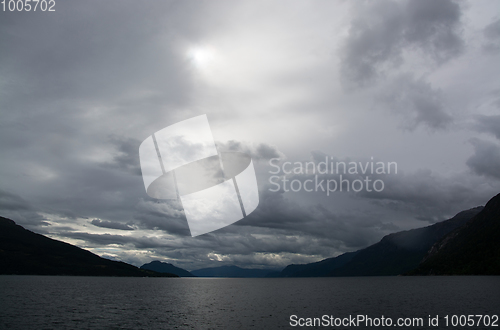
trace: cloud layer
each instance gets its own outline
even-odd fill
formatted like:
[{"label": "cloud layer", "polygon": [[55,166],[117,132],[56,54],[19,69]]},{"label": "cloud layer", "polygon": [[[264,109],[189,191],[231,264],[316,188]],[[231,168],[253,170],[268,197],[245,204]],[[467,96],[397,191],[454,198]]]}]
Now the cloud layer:
[{"label": "cloud layer", "polygon": [[[496,3],[418,0],[362,2],[329,1],[315,3],[279,0],[238,2],[114,1],[104,3],[71,1],[57,2],[57,14],[0,12],[0,149],[2,153],[0,213],[31,230],[87,248],[96,253],[138,265],[158,258],[189,269],[225,264],[271,268],[317,260],[368,246],[390,232],[418,227],[450,217],[462,210],[483,204],[500,190],[500,96],[498,56],[500,35]],[[144,190],[138,152],[141,141],[164,127],[206,113],[219,151],[241,151],[252,156],[260,191],[260,206],[248,218],[214,232],[192,239],[181,202],[151,199]],[[393,161],[398,163],[398,173],[373,176],[384,181],[384,191],[337,192],[276,190],[270,181],[274,164],[320,162],[326,158],[344,162]],[[279,179],[298,180],[301,184],[315,176],[310,173],[278,173]],[[318,179],[339,180],[339,174],[327,173]],[[365,175],[347,174],[349,180],[364,179]]]}]

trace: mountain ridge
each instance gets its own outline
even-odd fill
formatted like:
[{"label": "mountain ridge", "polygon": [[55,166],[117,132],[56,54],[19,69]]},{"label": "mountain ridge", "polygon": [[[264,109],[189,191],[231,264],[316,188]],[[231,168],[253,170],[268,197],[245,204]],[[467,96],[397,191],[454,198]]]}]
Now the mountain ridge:
[{"label": "mountain ridge", "polygon": [[160,273],[169,273],[174,274],[180,277],[195,277],[193,274],[186,270],[179,267],[177,267],[170,263],[162,262],[158,260],[155,260],[143,265],[139,268],[154,271]]},{"label": "mountain ridge", "polygon": [[449,233],[433,245],[418,267],[408,273],[407,275],[500,275],[500,244],[498,243],[500,238],[500,193],[489,201],[481,212],[471,219],[463,226]]},{"label": "mountain ridge", "polygon": [[178,277],[172,274],[162,274],[147,270],[143,270],[124,262],[111,260],[100,257],[85,249],[32,232],[17,224],[11,219],[0,217],[0,274],[23,275],[62,275],[85,276],[97,276],[164,277]]},{"label": "mountain ridge", "polygon": [[461,226],[481,211],[483,207],[479,206],[459,213],[450,219],[428,226],[389,234],[385,236],[378,242],[363,249],[346,253],[333,258],[328,258],[318,262],[300,265],[289,265],[280,273],[280,277],[359,276],[393,276],[405,273],[417,267],[428,251],[436,241],[448,233]]},{"label": "mountain ridge", "polygon": [[199,269],[191,271],[192,274],[199,277],[217,277],[240,278],[253,277],[257,278],[261,278],[265,277],[270,273],[276,271],[272,269],[253,269],[243,268],[233,265],[224,265],[226,266],[212,267]]}]

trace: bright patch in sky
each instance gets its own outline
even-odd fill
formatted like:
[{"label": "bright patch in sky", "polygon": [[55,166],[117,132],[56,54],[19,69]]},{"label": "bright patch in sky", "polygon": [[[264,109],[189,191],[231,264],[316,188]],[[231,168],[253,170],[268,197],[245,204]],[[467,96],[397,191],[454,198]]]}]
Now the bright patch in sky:
[{"label": "bright patch in sky", "polygon": [[188,54],[189,59],[198,67],[203,68],[205,68],[212,63],[215,58],[215,50],[212,48],[208,46],[200,46],[189,49]]}]

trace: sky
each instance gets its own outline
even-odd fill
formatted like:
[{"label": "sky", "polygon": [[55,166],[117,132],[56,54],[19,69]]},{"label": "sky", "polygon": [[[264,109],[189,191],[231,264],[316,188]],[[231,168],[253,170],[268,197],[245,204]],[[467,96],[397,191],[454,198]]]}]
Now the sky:
[{"label": "sky", "polygon": [[[498,1],[321,1],[56,1],[53,12],[0,12],[0,215],[12,219],[29,230],[85,248],[101,256],[138,265],[158,259],[189,270],[226,265],[254,268],[282,268],[289,264],[312,262],[369,246],[389,233],[427,226],[449,218],[464,210],[481,205],[500,192],[500,7]],[[151,134],[178,122],[206,113],[218,150],[247,152],[254,163],[261,199],[255,212],[228,227],[192,238],[180,201],[153,199],[146,194],[139,162],[139,145]],[[326,171],[321,162],[334,163],[368,165],[369,173]],[[347,182],[330,192],[313,186],[315,179],[339,183],[341,174]],[[373,172],[370,167],[397,163],[397,170]],[[312,163],[323,172],[300,171],[300,164]],[[377,192],[363,180],[379,180]],[[282,180],[295,181],[294,192]]]}]

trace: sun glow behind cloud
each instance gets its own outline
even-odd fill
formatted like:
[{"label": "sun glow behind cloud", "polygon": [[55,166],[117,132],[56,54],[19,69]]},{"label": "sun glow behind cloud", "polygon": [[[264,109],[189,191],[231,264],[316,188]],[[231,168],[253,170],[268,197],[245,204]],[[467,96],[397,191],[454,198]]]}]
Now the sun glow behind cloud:
[{"label": "sun glow behind cloud", "polygon": [[210,46],[196,46],[189,49],[187,53],[188,57],[197,68],[202,69],[206,69],[213,63],[217,56],[216,52],[214,48]]}]

